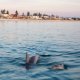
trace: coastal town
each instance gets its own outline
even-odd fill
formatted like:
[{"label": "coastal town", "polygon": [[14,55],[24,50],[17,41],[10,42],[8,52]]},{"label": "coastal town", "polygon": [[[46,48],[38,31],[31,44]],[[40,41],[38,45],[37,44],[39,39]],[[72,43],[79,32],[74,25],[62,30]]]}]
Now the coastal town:
[{"label": "coastal town", "polygon": [[37,20],[66,20],[73,21],[71,20],[78,21],[80,20],[80,18],[74,17],[61,17],[57,15],[52,14],[52,15],[47,14],[43,14],[39,12],[40,13],[36,13],[30,14],[32,13],[28,12],[25,14],[26,13],[19,14],[18,10],[14,11],[14,13],[10,14],[11,13],[7,10],[4,9],[0,11],[0,19],[24,19]]}]

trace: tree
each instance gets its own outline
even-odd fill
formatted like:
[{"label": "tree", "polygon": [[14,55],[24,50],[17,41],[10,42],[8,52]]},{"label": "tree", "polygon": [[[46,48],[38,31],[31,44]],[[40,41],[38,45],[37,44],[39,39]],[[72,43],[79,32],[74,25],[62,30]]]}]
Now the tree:
[{"label": "tree", "polygon": [[6,14],[9,14],[9,11],[7,10]]},{"label": "tree", "polygon": [[18,15],[18,11],[16,9],[15,14],[16,18]]},{"label": "tree", "polygon": [[5,9],[3,9],[2,11],[1,9],[1,14],[5,14]]},{"label": "tree", "polygon": [[3,11],[1,9],[1,14],[3,14]]},{"label": "tree", "polygon": [[52,18],[56,16],[52,14],[51,16]]},{"label": "tree", "polygon": [[42,17],[42,14],[40,13],[37,15],[40,17]]},{"label": "tree", "polygon": [[30,16],[30,12],[27,12],[27,16]]},{"label": "tree", "polygon": [[58,14],[56,17],[57,18],[59,18]]},{"label": "tree", "polygon": [[48,16],[50,15],[44,14],[42,15],[44,16]]},{"label": "tree", "polygon": [[37,13],[33,13],[33,16],[38,16],[38,14]]}]

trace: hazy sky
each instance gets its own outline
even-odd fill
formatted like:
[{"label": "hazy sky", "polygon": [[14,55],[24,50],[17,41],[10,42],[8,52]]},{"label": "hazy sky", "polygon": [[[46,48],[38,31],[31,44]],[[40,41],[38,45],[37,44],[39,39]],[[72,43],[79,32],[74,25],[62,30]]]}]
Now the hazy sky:
[{"label": "hazy sky", "polygon": [[51,13],[56,14],[62,16],[73,16],[80,17],[80,8],[79,10],[80,6],[80,0],[0,0],[0,9],[7,9],[11,11],[11,13],[13,9],[14,10],[18,9],[20,11],[28,12],[26,11],[35,12],[39,12],[46,13],[44,12],[48,13],[53,14]]}]

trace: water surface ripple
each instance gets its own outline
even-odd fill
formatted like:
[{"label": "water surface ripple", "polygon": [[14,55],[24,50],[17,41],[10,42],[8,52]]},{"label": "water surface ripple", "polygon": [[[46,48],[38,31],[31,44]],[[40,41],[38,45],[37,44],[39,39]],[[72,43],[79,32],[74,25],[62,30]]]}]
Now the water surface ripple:
[{"label": "water surface ripple", "polygon": [[[9,21],[2,21],[4,20],[0,21],[0,80],[80,80],[80,22],[67,22],[57,21],[59,22],[53,21],[19,21],[15,20]],[[38,64],[34,66],[32,66],[32,69],[28,70],[25,69],[25,58],[26,52],[31,52],[29,53],[34,54],[36,53],[40,55],[51,55],[53,56],[40,57],[40,60]],[[49,70],[48,68],[57,63],[62,63],[68,65],[68,69],[66,70]]]}]

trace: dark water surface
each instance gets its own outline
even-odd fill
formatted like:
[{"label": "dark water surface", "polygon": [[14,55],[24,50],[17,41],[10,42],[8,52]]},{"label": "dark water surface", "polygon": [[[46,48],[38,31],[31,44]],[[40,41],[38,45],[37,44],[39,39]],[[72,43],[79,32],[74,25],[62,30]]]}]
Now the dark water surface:
[{"label": "dark water surface", "polygon": [[[52,21],[13,21],[2,21],[4,20],[0,21],[0,80],[80,80],[80,22],[66,22],[58,21],[60,22]],[[39,63],[36,65],[32,67],[33,68],[27,71],[25,68],[25,58],[26,52],[31,52],[29,53],[34,54],[36,53],[40,55],[42,54],[48,55],[53,55],[51,56],[43,57],[39,58],[41,59]],[[68,65],[68,69],[66,70],[50,70],[47,68],[57,63],[62,63]]]}]

